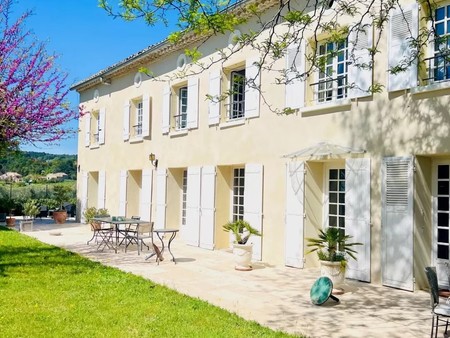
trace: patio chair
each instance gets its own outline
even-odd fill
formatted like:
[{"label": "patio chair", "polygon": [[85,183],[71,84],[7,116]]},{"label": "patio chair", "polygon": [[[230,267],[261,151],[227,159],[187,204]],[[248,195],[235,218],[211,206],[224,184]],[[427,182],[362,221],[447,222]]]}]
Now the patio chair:
[{"label": "patio chair", "polygon": [[[450,305],[440,303],[439,295],[438,282],[437,275],[435,267],[426,267],[425,270],[427,278],[429,284],[431,300],[432,316],[432,324],[431,333],[430,337],[433,337],[433,333],[435,334],[434,337],[437,337],[438,333],[439,326],[445,326],[445,331],[444,335],[447,334],[448,325],[448,321],[450,317]],[[439,324],[441,320],[442,324]],[[434,332],[435,327],[436,331]]]},{"label": "patio chair", "polygon": [[127,251],[127,247],[134,242],[137,246],[138,254],[139,256],[144,244],[150,251],[150,246],[143,241],[149,238],[152,249],[154,247],[153,240],[153,229],[154,223],[152,222],[150,223],[144,223],[130,224],[130,229],[127,233],[125,240],[125,252]]},{"label": "patio chair", "polygon": [[[86,242],[88,244],[95,239],[96,244],[97,243],[100,237],[100,231],[102,231],[105,226],[104,225],[102,222],[97,222],[91,221],[90,223],[91,229],[93,232],[92,238]],[[110,217],[109,215],[95,215],[94,218],[105,218]]]}]

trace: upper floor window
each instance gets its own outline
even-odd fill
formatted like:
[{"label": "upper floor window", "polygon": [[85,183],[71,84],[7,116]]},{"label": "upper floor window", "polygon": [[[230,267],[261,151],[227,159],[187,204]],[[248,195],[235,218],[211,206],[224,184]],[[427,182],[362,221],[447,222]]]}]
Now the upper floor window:
[{"label": "upper floor window", "polygon": [[315,102],[326,102],[346,98],[348,93],[348,81],[347,77],[348,71],[348,56],[347,39],[339,42],[328,42],[319,44],[317,49],[318,57],[319,70],[317,74],[316,82],[311,84],[313,88]]},{"label": "upper floor window", "polygon": [[245,116],[245,69],[240,70],[231,72],[230,95],[230,102],[229,119],[236,119],[241,118]]},{"label": "upper floor window", "polygon": [[143,95],[142,97],[136,98],[130,101],[126,101],[124,106],[123,123],[123,139],[126,141],[130,139],[136,141],[142,140],[142,138],[150,136],[150,104],[151,100],[149,95]]},{"label": "upper floor window", "polygon": [[434,51],[432,56],[429,60],[429,76],[431,81],[439,81],[448,80],[450,77],[450,58],[449,60],[450,52],[450,4],[436,9],[434,17],[434,28],[435,32],[434,43]]},{"label": "upper floor window", "polygon": [[142,101],[140,101],[136,103],[136,123],[134,127],[135,129],[135,135],[138,136],[142,136],[142,132],[143,116],[143,105]]},{"label": "upper floor window", "polygon": [[85,119],[85,146],[89,146],[94,149],[100,145],[105,143],[105,109],[101,108],[100,110],[91,112],[90,114],[86,114]]},{"label": "upper floor window", "polygon": [[188,98],[188,87],[185,86],[178,89],[178,114],[175,115],[175,129],[177,130],[181,130],[186,128],[187,126],[187,120]]}]

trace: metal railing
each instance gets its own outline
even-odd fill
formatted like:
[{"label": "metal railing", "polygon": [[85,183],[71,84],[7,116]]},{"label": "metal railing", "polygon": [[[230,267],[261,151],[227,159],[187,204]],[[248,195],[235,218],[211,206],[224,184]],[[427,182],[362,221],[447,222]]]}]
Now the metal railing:
[{"label": "metal railing", "polygon": [[[311,83],[310,86],[313,87],[314,98],[314,102],[319,103],[331,101],[346,98],[348,94],[347,75],[342,75],[334,78],[327,78],[314,83]],[[324,86],[324,89],[320,88],[320,86]],[[338,84],[334,84],[335,81]],[[331,86],[327,86],[331,83]]]},{"label": "metal railing", "polygon": [[181,113],[183,114],[174,115],[175,125],[175,130],[182,130],[187,128],[187,113]]},{"label": "metal railing", "polygon": [[427,58],[423,60],[426,64],[427,73],[427,77],[422,79],[426,85],[438,82],[449,81],[450,79],[450,51],[445,53],[437,54],[431,57]]}]

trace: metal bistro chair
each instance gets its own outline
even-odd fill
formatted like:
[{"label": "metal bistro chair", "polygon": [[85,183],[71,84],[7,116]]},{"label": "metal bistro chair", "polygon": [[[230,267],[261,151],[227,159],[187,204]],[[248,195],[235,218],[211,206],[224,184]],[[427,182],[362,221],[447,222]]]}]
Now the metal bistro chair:
[{"label": "metal bistro chair", "polygon": [[[101,240],[100,233],[100,232],[104,230],[104,226],[103,222],[97,222],[91,221],[90,223],[91,229],[93,232],[92,238],[86,242],[88,245],[91,241],[95,240],[95,241],[97,244],[100,238]],[[95,215],[94,218],[105,218],[110,217],[109,215]]]},{"label": "metal bistro chair", "polygon": [[[438,331],[439,326],[445,326],[445,333],[447,333],[448,325],[448,321],[450,317],[450,305],[446,304],[440,304],[438,284],[436,269],[435,267],[426,267],[425,270],[429,285],[431,298],[432,316],[432,324],[431,333],[430,337],[433,337],[433,333],[435,333],[434,337],[437,337]],[[444,322],[439,325],[439,321]],[[443,316],[445,318],[439,318]],[[436,331],[434,332],[435,327]]]},{"label": "metal bistro chair", "polygon": [[152,222],[150,223],[130,224],[130,230],[125,238],[125,252],[127,251],[127,247],[134,242],[137,246],[138,254],[139,256],[144,244],[150,251],[150,246],[143,241],[149,238],[152,249],[154,247],[153,240],[153,229],[154,223]]}]

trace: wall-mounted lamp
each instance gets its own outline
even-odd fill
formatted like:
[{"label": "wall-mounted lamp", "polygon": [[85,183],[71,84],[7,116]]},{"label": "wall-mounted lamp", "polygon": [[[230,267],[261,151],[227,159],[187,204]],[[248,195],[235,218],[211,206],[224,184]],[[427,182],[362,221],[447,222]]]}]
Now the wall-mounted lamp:
[{"label": "wall-mounted lamp", "polygon": [[156,157],[154,153],[152,153],[149,155],[149,159],[151,163],[155,168],[156,169],[158,165],[158,159],[156,159]]}]

